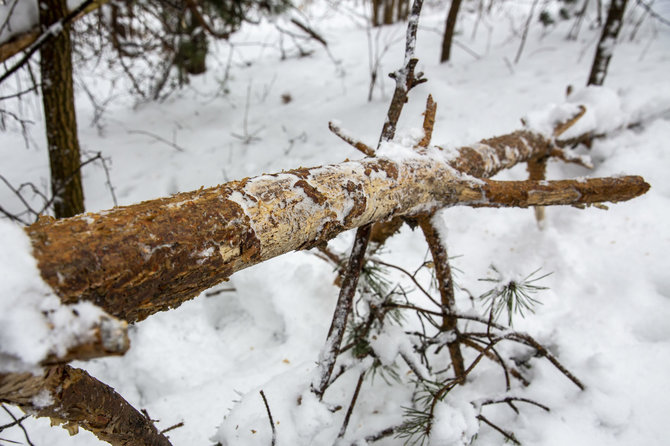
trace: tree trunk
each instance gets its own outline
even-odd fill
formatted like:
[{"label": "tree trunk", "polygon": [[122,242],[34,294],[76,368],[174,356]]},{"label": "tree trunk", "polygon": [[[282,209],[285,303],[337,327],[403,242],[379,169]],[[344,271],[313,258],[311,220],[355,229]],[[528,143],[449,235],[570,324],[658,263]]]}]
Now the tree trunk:
[{"label": "tree trunk", "polygon": [[601,36],[593,62],[587,85],[603,86],[607,71],[620,30],[622,26],[627,0],[611,0],[607,18]]},{"label": "tree trunk", "polygon": [[418,156],[396,161],[384,158],[368,159],[309,169],[304,168],[244,180],[115,209],[97,214],[87,214],[60,221],[44,218],[26,229],[33,242],[34,254],[43,277],[65,304],[88,299],[112,315],[133,323],[159,311],[176,307],[242,269],[290,251],[310,248],[325,242],[343,231],[396,216],[426,214],[438,208],[457,204],[473,206],[526,206],[626,200],[645,192],[649,187],[639,176],[602,180],[546,182],[498,182],[473,178],[466,175],[484,178],[553,149],[551,141],[533,133],[522,131],[483,141],[474,148],[466,147],[446,152],[444,156]]},{"label": "tree trunk", "polygon": [[461,0],[452,0],[451,6],[447,18],[443,38],[440,62],[445,62],[450,60],[450,53],[459,10],[461,4]]},{"label": "tree trunk", "polygon": [[[51,174],[51,187],[54,200],[54,210],[56,218],[69,217],[84,212],[84,201],[80,171],[80,152],[77,134],[72,74],[71,45],[69,27],[67,24],[63,29],[41,48],[40,67],[42,83],[42,92],[47,141]],[[40,22],[43,32],[68,14],[67,0],[39,0]]]}]

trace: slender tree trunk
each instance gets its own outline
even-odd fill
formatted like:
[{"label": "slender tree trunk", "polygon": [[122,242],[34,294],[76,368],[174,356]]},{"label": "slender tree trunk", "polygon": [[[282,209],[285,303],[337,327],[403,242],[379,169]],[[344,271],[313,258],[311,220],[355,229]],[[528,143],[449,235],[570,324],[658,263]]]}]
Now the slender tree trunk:
[{"label": "slender tree trunk", "polygon": [[461,0],[452,0],[451,6],[447,17],[445,30],[443,38],[441,56],[440,61],[443,62],[450,60],[450,53],[458,14],[461,3]]},{"label": "slender tree trunk", "polygon": [[606,77],[607,71],[620,30],[622,26],[623,18],[627,2],[627,0],[611,0],[607,18],[597,49],[587,84],[590,85],[602,86]]},{"label": "slender tree trunk", "polygon": [[[80,171],[80,151],[77,134],[72,75],[71,44],[69,26],[66,25],[52,40],[41,48],[40,64],[44,113],[51,174],[51,187],[54,198],[54,211],[57,218],[74,216],[84,211],[84,201]],[[66,0],[39,0],[40,23],[44,32],[47,28],[65,16],[68,12]]]},{"label": "slender tree trunk", "polygon": [[394,17],[395,7],[395,0],[385,0],[384,3],[384,24],[387,25],[393,24],[395,21]]}]

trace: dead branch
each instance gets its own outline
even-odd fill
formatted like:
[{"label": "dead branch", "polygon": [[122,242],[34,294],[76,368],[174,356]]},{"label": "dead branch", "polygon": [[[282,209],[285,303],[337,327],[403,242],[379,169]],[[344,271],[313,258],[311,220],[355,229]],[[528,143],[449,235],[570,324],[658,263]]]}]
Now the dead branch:
[{"label": "dead branch", "polygon": [[314,30],[310,27],[304,24],[295,18],[291,18],[290,21],[296,26],[302,30],[307,34],[313,39],[317,41],[327,48],[328,44],[326,40]]},{"label": "dead branch", "polygon": [[522,207],[556,205],[591,204],[596,203],[626,201],[647,192],[650,186],[639,176],[620,177],[549,181],[503,181],[481,180],[487,185],[482,188],[481,199],[486,202],[469,204],[473,207]]},{"label": "dead branch", "polygon": [[626,200],[645,192],[649,187],[639,176],[603,180],[543,182],[495,182],[464,179],[462,173],[486,177],[545,152],[552,146],[545,138],[525,131],[483,141],[473,148],[467,147],[445,154],[445,158],[420,156],[399,161],[382,158],[374,158],[309,169],[298,169],[273,175],[266,175],[98,213],[91,213],[58,221],[46,217],[27,228],[43,278],[66,303],[89,299],[116,317],[132,322],[143,319],[156,312],[175,307],[227,278],[234,272],[290,251],[319,245],[343,231],[400,215],[423,214],[437,208],[459,204],[474,206],[526,206]]},{"label": "dead branch", "polygon": [[269,422],[271,427],[272,435],[271,446],[275,446],[276,442],[276,429],[272,414],[267,399],[263,390],[260,390],[260,394],[261,396],[268,415]]},{"label": "dead branch", "polygon": [[424,148],[428,147],[431,141],[432,137],[432,133],[434,128],[437,105],[430,94],[427,99],[426,108],[424,115],[424,120],[423,124],[424,136],[417,145]]},{"label": "dead branch", "polygon": [[367,156],[371,157],[375,155],[375,151],[366,144],[351,137],[347,135],[343,132],[339,126],[332,122],[328,123],[329,130],[345,142],[361,152]]},{"label": "dead branch", "polygon": [[169,440],[163,435],[159,433],[151,421],[134,408],[110,387],[97,380],[84,371],[65,365],[46,368],[42,375],[33,375],[29,373],[15,374],[0,374],[0,401],[16,405],[40,417],[50,417],[53,423],[60,424],[72,434],[77,433],[79,427],[89,430],[100,439],[116,446],[146,445],[151,446],[170,446]]},{"label": "dead branch", "polygon": [[[371,227],[375,219],[358,226],[351,254],[346,268],[342,277],[342,284],[331,324],[325,344],[319,359],[319,376],[312,385],[312,390],[321,399],[329,384],[333,369],[339,353],[353,301],[361,270],[364,264],[365,256],[371,233]],[[407,30],[404,63],[403,67],[392,75],[396,81],[396,87],[380,137],[377,149],[382,142],[392,140],[394,136],[397,123],[407,98],[409,90],[423,81],[420,75],[415,78],[413,69],[418,61],[414,57],[419,18],[422,6],[424,0],[414,0]],[[367,207],[367,198],[360,195],[360,184],[347,182],[347,188],[353,195],[353,207],[342,223],[346,222],[352,215],[359,216],[364,214]],[[319,204],[319,196],[311,196],[312,186],[305,188],[305,193]],[[386,172],[386,175],[394,176],[394,172]]]},{"label": "dead branch", "polygon": [[465,375],[465,363],[461,352],[458,328],[458,320],[456,316],[456,308],[453,283],[451,271],[448,260],[448,256],[446,246],[440,235],[432,222],[432,217],[423,216],[419,218],[419,223],[431,253],[435,267],[435,274],[441,299],[442,323],[439,331],[453,334],[453,339],[447,345],[450,355],[456,379]]}]

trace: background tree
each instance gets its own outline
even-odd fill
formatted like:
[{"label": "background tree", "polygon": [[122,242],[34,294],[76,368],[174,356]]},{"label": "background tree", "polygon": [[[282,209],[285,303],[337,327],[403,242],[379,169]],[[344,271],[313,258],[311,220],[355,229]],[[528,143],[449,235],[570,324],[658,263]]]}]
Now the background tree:
[{"label": "background tree", "polygon": [[443,37],[440,61],[445,62],[450,59],[450,53],[458,15],[461,3],[461,0],[452,0],[445,26],[445,31]]},{"label": "background tree", "polygon": [[628,0],[611,0],[608,15],[601,36],[594,59],[587,85],[591,85],[602,86],[607,72],[608,66],[612,56],[614,47],[623,23],[623,17]]},{"label": "background tree", "polygon": [[389,25],[399,21],[402,21],[407,19],[409,12],[409,0],[372,0],[372,22],[373,26]]},{"label": "background tree", "polygon": [[[51,187],[56,218],[72,216],[84,212],[84,199],[80,171],[80,151],[77,133],[72,74],[72,45],[70,37],[70,27],[68,23],[52,39],[41,47],[40,58],[41,85],[51,176]],[[40,22],[43,32],[68,14],[67,0],[39,0]]]}]

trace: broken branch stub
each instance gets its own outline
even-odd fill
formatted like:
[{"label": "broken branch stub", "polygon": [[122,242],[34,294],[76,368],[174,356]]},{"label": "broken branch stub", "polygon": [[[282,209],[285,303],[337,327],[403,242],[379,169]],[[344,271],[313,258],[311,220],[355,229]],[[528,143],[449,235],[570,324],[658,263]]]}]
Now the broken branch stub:
[{"label": "broken branch stub", "polygon": [[[290,251],[309,248],[324,242],[346,230],[397,216],[424,214],[441,207],[460,204],[465,205],[523,206],[539,204],[584,204],[583,197],[604,201],[623,200],[644,192],[648,186],[640,186],[624,198],[608,195],[609,183],[603,183],[597,194],[570,195],[564,200],[557,195],[545,203],[542,198],[551,195],[552,183],[527,185],[523,196],[508,200],[505,195],[523,182],[511,187],[496,183],[486,183],[468,175],[484,178],[552,149],[551,141],[525,130],[483,141],[476,146],[441,152],[431,148],[431,156],[415,156],[394,160],[381,157],[308,169],[304,168],[252,178],[97,213],[91,213],[62,220],[43,218],[27,229],[42,276],[65,303],[88,300],[105,309],[108,313],[132,323],[159,311],[176,307],[242,269]],[[640,179],[636,183],[647,185]]]}]

